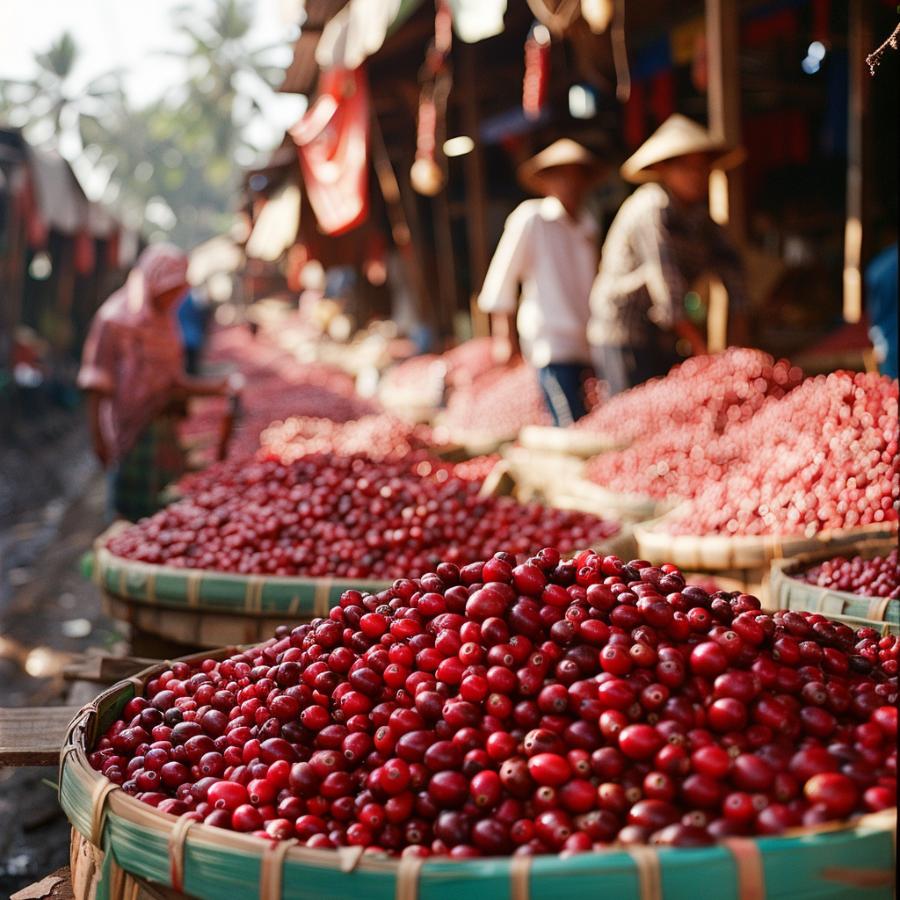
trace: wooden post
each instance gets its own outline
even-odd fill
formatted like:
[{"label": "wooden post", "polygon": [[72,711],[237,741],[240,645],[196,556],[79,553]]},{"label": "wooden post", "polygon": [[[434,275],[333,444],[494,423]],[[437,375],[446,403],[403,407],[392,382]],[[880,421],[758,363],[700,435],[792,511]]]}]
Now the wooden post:
[{"label": "wooden post", "polygon": [[371,143],[375,173],[382,193],[391,227],[392,237],[400,255],[410,286],[416,298],[416,306],[423,321],[430,321],[431,315],[428,286],[424,273],[421,256],[418,252],[402,200],[401,189],[386,147],[378,118],[373,110],[371,125]]},{"label": "wooden post", "polygon": [[[739,72],[739,13],[737,0],[706,0],[706,22],[708,85],[708,114],[709,130],[714,136],[722,139],[730,146],[737,147],[741,140]],[[710,214],[716,222],[726,228],[738,243],[744,236],[744,208],[742,186],[740,180],[723,170],[713,170],[710,177]],[[727,292],[720,280],[714,279],[710,286],[707,323],[708,333],[708,348],[712,353],[727,347],[728,301]]]},{"label": "wooden post", "polygon": [[862,286],[862,271],[864,228],[864,199],[865,195],[864,170],[865,140],[869,86],[865,58],[870,46],[870,29],[865,3],[849,3],[849,31],[848,54],[849,79],[848,116],[848,160],[846,192],[846,213],[844,245],[843,292],[843,317],[847,323],[856,323],[861,319],[863,295]]},{"label": "wooden post", "polygon": [[453,244],[450,212],[446,185],[432,200],[438,284],[439,307],[437,317],[439,327],[443,336],[452,332],[453,319],[457,306],[456,264]]},{"label": "wooden post", "polygon": [[467,225],[471,287],[470,307],[473,336],[486,336],[489,332],[488,317],[478,310],[474,300],[481,288],[488,266],[488,249],[487,245],[484,164],[479,131],[479,117],[477,92],[475,46],[471,44],[461,44],[459,48],[461,64],[461,93],[463,101],[463,127],[474,142],[474,148],[465,158],[467,210]]}]

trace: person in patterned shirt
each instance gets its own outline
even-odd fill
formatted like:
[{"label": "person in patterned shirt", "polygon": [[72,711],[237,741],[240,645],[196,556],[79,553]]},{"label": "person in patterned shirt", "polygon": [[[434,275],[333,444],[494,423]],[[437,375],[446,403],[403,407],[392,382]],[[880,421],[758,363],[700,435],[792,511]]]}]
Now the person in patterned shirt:
[{"label": "person in patterned shirt", "polygon": [[685,340],[694,354],[706,353],[705,337],[685,313],[684,297],[703,276],[719,276],[727,289],[735,332],[741,330],[746,297],[743,269],[738,251],[725,231],[710,218],[708,207],[708,182],[713,163],[722,166],[726,147],[696,123],[680,115],[672,115],[621,167],[622,178],[641,185],[622,205],[609,230],[603,246],[599,271],[591,291],[591,316],[587,330],[595,367],[614,394],[666,372],[680,359],[675,344]]}]

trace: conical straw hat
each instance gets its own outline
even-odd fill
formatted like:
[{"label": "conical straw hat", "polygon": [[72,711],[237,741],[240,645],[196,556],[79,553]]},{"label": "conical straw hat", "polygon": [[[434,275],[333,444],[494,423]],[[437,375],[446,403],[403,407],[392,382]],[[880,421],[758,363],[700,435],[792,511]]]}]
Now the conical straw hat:
[{"label": "conical straw hat", "polygon": [[624,180],[634,183],[656,180],[659,174],[651,167],[663,161],[694,153],[707,153],[721,157],[716,163],[719,168],[730,168],[743,160],[743,150],[732,151],[724,139],[717,139],[696,122],[680,114],[673,114],[649,137],[621,167],[620,172]]},{"label": "conical straw hat", "polygon": [[540,194],[543,190],[541,175],[549,169],[570,165],[579,165],[588,168],[598,180],[608,171],[608,165],[582,145],[568,138],[563,138],[555,142],[521,165],[518,170],[519,180],[527,190]]}]

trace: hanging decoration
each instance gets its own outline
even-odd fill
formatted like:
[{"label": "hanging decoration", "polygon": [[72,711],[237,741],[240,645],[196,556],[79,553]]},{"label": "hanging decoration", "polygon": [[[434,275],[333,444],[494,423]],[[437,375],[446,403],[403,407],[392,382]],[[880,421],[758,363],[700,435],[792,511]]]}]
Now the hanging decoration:
[{"label": "hanging decoration", "polygon": [[625,29],[625,0],[614,0],[614,6],[611,33],[611,41],[613,58],[616,75],[616,98],[621,103],[627,103],[631,94],[631,78],[628,59]]},{"label": "hanging decoration", "polygon": [[522,108],[527,119],[534,120],[539,118],[546,102],[549,81],[550,65],[550,31],[544,24],[537,24],[532,29],[525,43],[525,72],[523,80]]},{"label": "hanging decoration", "polygon": [[416,150],[415,160],[410,171],[411,184],[418,193],[431,197],[437,195],[443,188],[446,182],[446,171],[443,155],[438,153],[438,148],[442,145],[446,130],[446,108],[452,81],[449,59],[452,42],[452,18],[450,6],[447,0],[437,0],[435,18],[435,38],[427,50],[425,62],[420,73],[421,90],[418,108]]},{"label": "hanging decoration", "polygon": [[605,33],[611,23],[614,13],[614,0],[581,0],[581,14],[593,33],[598,34]]}]

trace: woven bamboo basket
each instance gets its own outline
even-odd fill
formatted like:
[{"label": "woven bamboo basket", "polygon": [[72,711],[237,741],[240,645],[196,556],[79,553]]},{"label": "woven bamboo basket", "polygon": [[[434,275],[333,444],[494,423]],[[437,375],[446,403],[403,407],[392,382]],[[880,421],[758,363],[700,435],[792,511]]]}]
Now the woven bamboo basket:
[{"label": "woven bamboo basket", "polygon": [[578,457],[554,451],[533,450],[517,445],[503,447],[501,456],[516,484],[515,496],[524,501],[535,499],[546,500],[553,492],[554,487],[566,485],[570,482],[580,479],[583,475],[584,461]]},{"label": "woven bamboo basket", "polygon": [[527,426],[521,430],[518,439],[521,446],[530,450],[568,454],[584,459],[609,451],[623,449],[627,444],[608,437],[577,429],[542,426]]},{"label": "woven bamboo basket", "polygon": [[[82,560],[82,571],[98,585],[105,613],[115,619],[129,624],[137,638],[132,649],[147,655],[171,654],[181,650],[258,642],[270,636],[278,625],[304,622],[316,616],[325,616],[346,589],[375,593],[390,587],[391,581],[263,576],[249,576],[148,564],[118,557],[107,549],[106,544],[118,528],[128,526],[119,524],[97,538],[92,556]],[[625,525],[617,534],[594,548],[630,558],[635,550],[630,529]]]},{"label": "woven bamboo basket", "polygon": [[[204,900],[341,900],[346,897],[373,900],[457,900],[464,893],[473,900],[504,898],[511,900],[596,900],[597,896],[644,900],[694,900],[699,890],[711,891],[716,900],[813,897],[828,900],[861,896],[877,900],[893,897],[896,810],[776,838],[728,840],[717,846],[698,849],[663,849],[652,847],[612,847],[607,851],[570,857],[501,857],[467,861],[402,859],[366,854],[359,848],[316,850],[297,846],[295,841],[275,842],[174,818],[134,799],[89,766],[87,754],[121,709],[164,665],[157,665],[108,689],[76,716],[68,730],[60,760],[59,799],[73,829],[73,882],[78,900],[126,900],[189,895]],[[189,664],[207,656],[222,657],[235,651],[231,648],[185,659]]]},{"label": "woven bamboo basket", "polygon": [[318,578],[309,579],[268,576],[248,576],[147,564],[115,556],[105,547],[115,527],[97,538],[90,567],[92,578],[101,590],[105,613],[118,620],[126,622],[139,632],[185,646],[207,647],[258,642],[270,636],[277,625],[307,621],[313,617],[326,615],[345,590],[353,589],[375,593],[391,586],[389,581]]},{"label": "woven bamboo basket", "polygon": [[606,515],[637,523],[657,518],[670,508],[669,504],[641,494],[628,494],[611,491],[589,480],[581,478],[564,483],[552,493],[548,501],[557,508],[574,509],[599,515]]},{"label": "woven bamboo basket", "polygon": [[845,556],[860,556],[866,559],[884,555],[897,546],[896,539],[873,539],[857,543],[845,548],[823,550],[773,562],[770,577],[771,605],[777,608],[816,612],[846,623],[856,628],[867,626],[894,634],[900,634],[900,600],[865,596],[821,587],[803,581],[794,576],[838,554]]},{"label": "woven bamboo basket", "polygon": [[772,560],[786,558],[826,549],[836,553],[863,540],[889,537],[897,533],[897,522],[885,523],[838,531],[822,531],[811,537],[796,535],[732,536],[718,535],[675,535],[665,529],[671,515],[677,514],[677,509],[658,518],[635,526],[634,530],[639,556],[657,562],[669,562],[687,570],[713,572],[727,570],[750,570],[768,566]]},{"label": "woven bamboo basket", "polygon": [[399,393],[387,391],[380,391],[378,397],[384,409],[401,419],[412,424],[431,424],[440,411],[439,398],[435,401],[423,400],[421,394],[415,393]]}]

